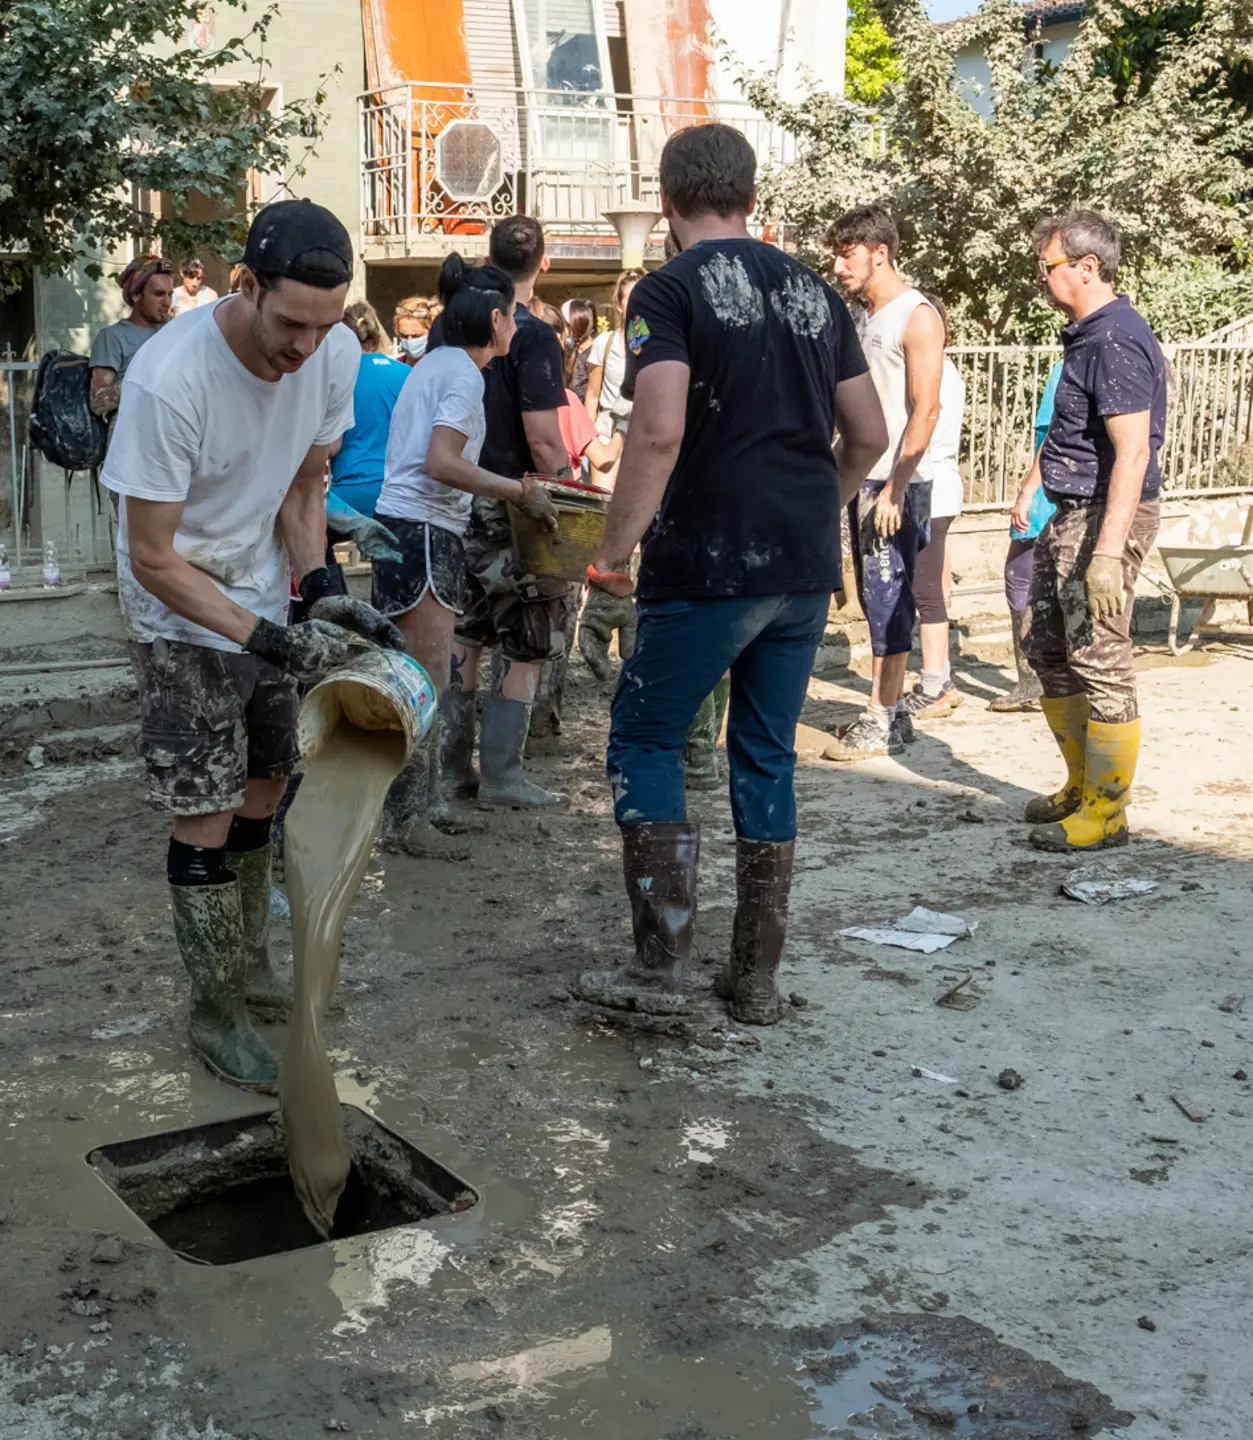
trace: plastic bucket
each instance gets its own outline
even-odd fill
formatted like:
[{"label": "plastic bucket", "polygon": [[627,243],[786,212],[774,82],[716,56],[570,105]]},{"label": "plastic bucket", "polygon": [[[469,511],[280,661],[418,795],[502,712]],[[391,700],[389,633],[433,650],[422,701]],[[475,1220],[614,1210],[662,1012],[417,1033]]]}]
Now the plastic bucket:
[{"label": "plastic bucket", "polygon": [[587,568],[598,555],[604,537],[607,515],[605,509],[562,504],[559,498],[554,495],[558,511],[558,532],[555,536],[541,523],[530,518],[513,506],[508,506],[515,562],[521,574],[575,582],[585,581]]},{"label": "plastic bucket", "polygon": [[405,653],[364,647],[359,654],[314,685],[303,701],[298,718],[298,739],[302,755],[307,759],[319,750],[343,718],[364,730],[400,731],[404,736],[408,755],[432,729],[436,716],[437,694],[429,675],[421,665]]}]

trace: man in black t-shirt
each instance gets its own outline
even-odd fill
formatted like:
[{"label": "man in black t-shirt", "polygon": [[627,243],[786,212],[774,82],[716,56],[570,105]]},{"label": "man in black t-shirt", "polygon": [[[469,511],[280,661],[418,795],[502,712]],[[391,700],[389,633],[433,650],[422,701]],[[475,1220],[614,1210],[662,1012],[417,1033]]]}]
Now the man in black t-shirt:
[{"label": "man in black t-shirt", "polygon": [[[565,799],[531,782],[523,772],[523,753],[542,665],[564,648],[570,588],[565,582],[515,573],[507,507],[499,501],[476,496],[465,541],[468,597],[465,611],[458,619],[452,651],[450,686],[441,699],[442,747],[442,794],[447,798],[478,797],[480,805],[507,808],[543,808]],[[516,333],[507,357],[492,360],[485,372],[486,435],[479,462],[486,470],[512,479],[534,472],[551,477],[570,476],[570,461],[558,425],[558,411],[566,405],[563,354],[555,332],[528,311],[535,283],[548,264],[541,225],[529,216],[514,216],[495,225],[490,238],[489,261],[514,279],[516,298]],[[484,647],[499,647],[491,694],[483,702],[480,736],[481,781],[473,769],[474,729],[479,661]],[[428,351],[443,344],[441,317],[437,317],[428,340]]]},{"label": "man in black t-shirt", "polygon": [[1159,524],[1161,475],[1158,456],[1165,437],[1167,394],[1165,359],[1148,323],[1115,288],[1120,254],[1119,234],[1106,219],[1088,210],[1042,220],[1035,233],[1040,285],[1049,301],[1071,321],[1062,331],[1064,358],[1048,433],[1015,503],[1011,523],[1024,530],[1034,494],[1041,486],[1057,511],[1036,543],[1026,653],[1043,686],[1042,707],[1067,765],[1068,779],[1056,793],[1031,800],[1024,817],[1035,824],[1028,838],[1040,850],[1074,852],[1126,845],[1129,837],[1126,808],[1138,757],[1140,726],[1131,637],[1131,607],[1138,573],[1153,544]]},{"label": "man in black t-shirt", "polygon": [[612,711],[608,761],[632,915],[636,955],[620,972],[583,978],[583,991],[613,1003],[674,1007],[693,939],[699,832],[686,818],[682,750],[694,713],[722,675],[731,671],[728,747],[732,809],[737,835],[737,904],[730,962],[719,986],[738,1022],[769,1025],[782,1013],[775,978],[784,941],[796,827],[793,786],[795,729],[834,590],[841,587],[840,510],[888,443],[881,408],[845,304],[819,277],[780,251],[749,236],[746,221],[755,204],[755,157],[743,135],[713,123],[678,131],[666,144],[660,163],[662,207],[683,252],[637,284],[626,313],[627,393],[634,393],[632,420],[601,553],[588,575],[594,587],[629,591],[628,558],[641,539],[638,644],[622,671]]}]

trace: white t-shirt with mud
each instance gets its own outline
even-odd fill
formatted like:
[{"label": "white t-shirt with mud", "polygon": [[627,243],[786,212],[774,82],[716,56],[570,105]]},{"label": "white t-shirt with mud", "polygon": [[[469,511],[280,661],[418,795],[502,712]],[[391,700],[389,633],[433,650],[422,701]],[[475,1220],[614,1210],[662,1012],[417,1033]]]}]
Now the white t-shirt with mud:
[{"label": "white t-shirt with mud", "polygon": [[[336,325],[300,370],[271,383],[251,374],[236,357],[215,321],[217,305],[246,303],[229,296],[215,305],[193,310],[162,329],[133,359],[123,385],[119,410],[101,481],[118,496],[184,504],[173,548],[239,605],[272,622],[286,624],[291,579],[289,561],[274,532],[278,511],[309,448],[333,442],[353,424],[352,396],[360,359],[360,344],[348,326]],[[135,579],[130,569],[126,505],[120,504],[117,558],[121,610],[132,639],[146,644],[161,638],[239,654],[241,646],[170,611]]]},{"label": "white t-shirt with mud", "polygon": [[623,332],[619,329],[602,331],[593,343],[588,356],[589,367],[602,366],[603,370],[599,402],[599,410],[624,419],[631,414],[633,402],[622,395],[621,390],[625,374],[626,352]]},{"label": "white t-shirt with mud", "polygon": [[933,518],[957,517],[963,511],[963,484],[958,461],[964,412],[965,386],[961,375],[951,358],[945,356],[940,391],[940,415],[934,430],[928,452],[932,475],[932,493],[931,514]]},{"label": "white t-shirt with mud", "polygon": [[464,536],[470,519],[472,495],[433,478],[427,473],[426,464],[433,427],[444,426],[466,436],[463,458],[477,465],[486,434],[483,374],[464,349],[447,344],[428,351],[407,377],[393,410],[385,459],[385,476],[375,515],[428,523]]},{"label": "white t-shirt with mud", "polygon": [[[903,342],[906,329],[916,309],[929,303],[917,289],[908,289],[859,324],[859,335],[866,361],[880,401],[889,437],[888,448],[871,469],[867,481],[880,482],[889,479],[899,459],[903,437],[912,413],[908,390]],[[929,481],[932,477],[929,456],[924,454],[916,469],[913,481]]]}]

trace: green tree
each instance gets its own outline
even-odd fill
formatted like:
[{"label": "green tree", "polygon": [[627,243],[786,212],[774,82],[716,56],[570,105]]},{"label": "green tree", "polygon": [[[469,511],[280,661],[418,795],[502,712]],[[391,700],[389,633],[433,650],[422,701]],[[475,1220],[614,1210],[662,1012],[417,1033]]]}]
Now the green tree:
[{"label": "green tree", "polygon": [[[784,215],[809,258],[825,264],[821,236],[832,217],[851,205],[878,199],[890,208],[902,231],[905,268],[916,281],[948,301],[959,337],[970,342],[1028,341],[1056,334],[1057,318],[1039,298],[1030,233],[1039,218],[1079,203],[1099,209],[1121,227],[1127,259],[1123,280],[1136,293],[1162,275],[1208,259],[1207,275],[1244,259],[1250,236],[1249,177],[1239,157],[1253,138],[1249,115],[1204,81],[1244,41],[1246,0],[1206,3],[1204,16],[1188,34],[1167,44],[1151,88],[1121,97],[1113,77],[1096,74],[1096,58],[1118,31],[1122,17],[1114,0],[1092,0],[1073,48],[1049,76],[1026,64],[1021,7],[1012,0],[988,0],[960,33],[935,30],[918,0],[875,0],[902,66],[902,79],[886,90],[880,109],[889,143],[869,145],[861,108],[832,95],[815,95],[795,104],[784,104],[767,83],[749,87],[752,100],[800,138],[799,159],[762,175],[765,211]],[[955,49],[975,38],[990,64],[992,113],[982,117],[954,84]]]},{"label": "green tree", "polygon": [[868,106],[878,105],[889,85],[901,80],[901,66],[893,50],[890,36],[871,0],[850,0],[847,26],[845,92],[851,101]]},{"label": "green tree", "polygon": [[[199,0],[8,0],[0,6],[0,251],[20,251],[0,280],[13,285],[29,270],[59,271],[136,237],[142,244],[159,243],[168,253],[185,254],[203,248],[221,252],[239,243],[246,219],[232,214],[240,181],[250,170],[282,174],[289,167],[293,140],[305,129],[314,131],[324,91],[306,100],[288,100],[280,117],[265,108],[261,83],[266,35],[275,13],[272,8],[220,47],[201,48],[190,42],[191,27],[201,20],[208,6]],[[223,218],[193,222],[186,218],[187,201],[195,191],[223,207]],[[174,214],[158,218],[138,203],[138,191],[172,193]],[[244,67],[256,77],[243,83],[231,79]],[[225,5],[242,10],[241,0],[225,0]]]}]

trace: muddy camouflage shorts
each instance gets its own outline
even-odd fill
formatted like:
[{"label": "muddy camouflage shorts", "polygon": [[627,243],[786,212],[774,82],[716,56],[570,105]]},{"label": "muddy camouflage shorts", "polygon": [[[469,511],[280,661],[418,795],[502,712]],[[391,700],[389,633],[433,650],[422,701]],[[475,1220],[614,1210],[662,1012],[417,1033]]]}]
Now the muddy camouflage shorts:
[{"label": "muddy camouflage shorts", "polygon": [[457,622],[455,637],[460,644],[475,647],[500,647],[505,658],[515,662],[540,662],[563,655],[571,586],[566,582],[516,574],[507,509],[502,501],[475,499],[465,543],[466,568],[466,609]]},{"label": "muddy camouflage shorts", "polygon": [[176,815],[201,815],[235,811],[244,801],[246,780],[278,778],[292,774],[299,758],[296,730],[298,695],[295,681],[256,656],[161,639],[149,644],[133,643],[130,648],[138,683],[141,708],[140,752],[146,765],[150,804],[160,811]]}]

